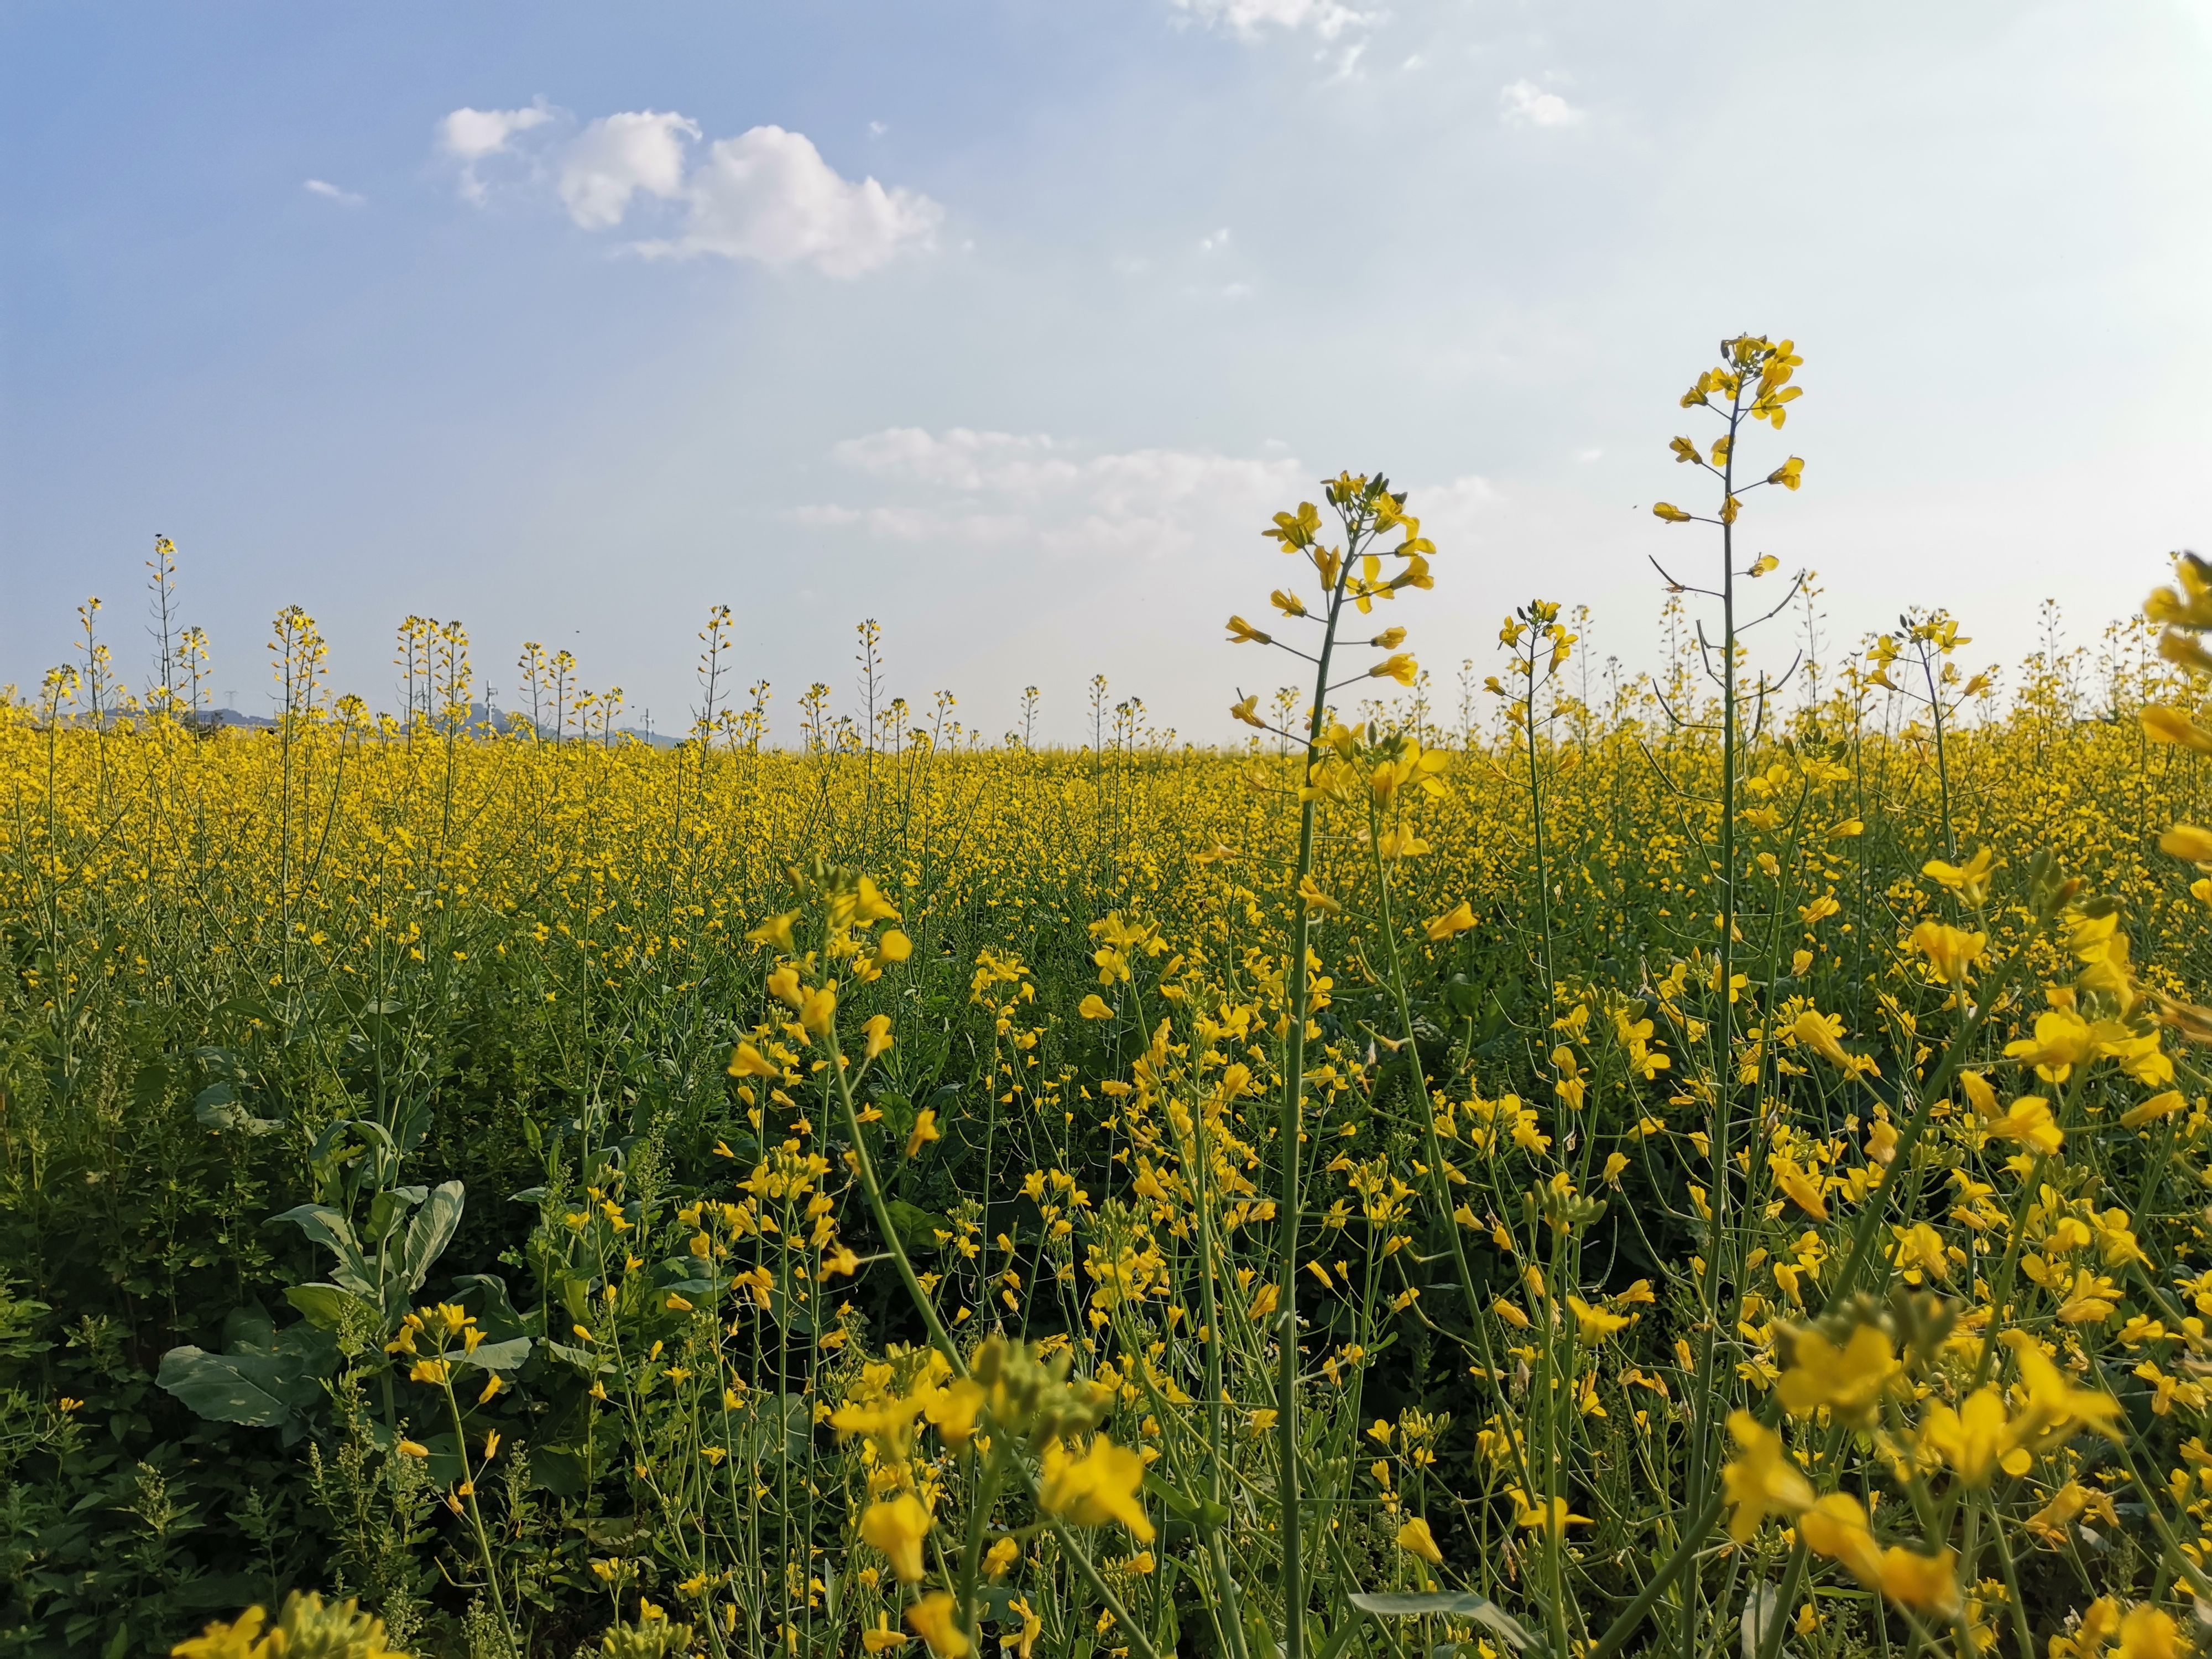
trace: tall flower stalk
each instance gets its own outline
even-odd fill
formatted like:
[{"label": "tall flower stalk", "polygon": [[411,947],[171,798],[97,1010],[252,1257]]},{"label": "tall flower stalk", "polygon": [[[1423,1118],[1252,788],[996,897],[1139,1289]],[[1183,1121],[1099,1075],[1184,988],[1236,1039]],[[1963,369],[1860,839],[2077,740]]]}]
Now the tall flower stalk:
[{"label": "tall flower stalk", "polygon": [[[1779,561],[1765,553],[1739,568],[1736,531],[1745,493],[1765,485],[1800,488],[1803,462],[1794,455],[1751,483],[1741,482],[1738,446],[1747,425],[1764,421],[1778,431],[1802,389],[1789,383],[1802,361],[1791,343],[1745,334],[1721,342],[1721,365],[1703,372],[1680,401],[1684,409],[1704,409],[1719,416],[1725,428],[1703,452],[1690,437],[1677,435],[1669,446],[1678,463],[1695,466],[1713,479],[1720,499],[1711,514],[1696,514],[1662,501],[1651,510],[1668,524],[1705,523],[1719,529],[1722,556],[1717,589],[1680,581],[1660,567],[1674,591],[1695,592],[1719,603],[1722,635],[1716,649],[1699,624],[1698,635],[1704,667],[1720,693],[1717,845],[1711,852],[1711,876],[1717,890],[1714,981],[1717,1015],[1710,1023],[1711,1119],[1707,1128],[1712,1241],[1705,1254],[1699,1294],[1706,1310],[1697,1358],[1696,1396],[1709,1401],[1717,1380],[1720,1333],[1736,1322],[1718,1307],[1724,1283],[1741,1284],[1723,1247],[1733,1225],[1731,1173],[1741,1125],[1736,1054],[1741,856],[1739,844],[1743,705],[1740,637],[1748,625],[1738,614],[1739,583],[1772,573]],[[1713,1413],[1700,1412],[1692,1425],[1686,1508],[1694,1514],[1707,1507],[1719,1449]],[[1701,1607],[1694,1592],[1682,1598],[1681,1638],[1686,1656],[1693,1650]],[[1796,596],[1795,584],[1767,616],[1776,614]]]},{"label": "tall flower stalk", "polygon": [[[1369,678],[1412,685],[1419,672],[1413,656],[1397,651],[1405,630],[1391,628],[1363,642],[1389,654],[1363,672],[1332,684],[1330,674],[1347,607],[1362,616],[1402,588],[1432,586],[1425,557],[1435,550],[1382,476],[1356,477],[1346,472],[1326,484],[1324,495],[1344,533],[1340,550],[1321,541],[1321,514],[1308,501],[1293,513],[1279,513],[1264,534],[1309,562],[1321,586],[1321,605],[1312,610],[1294,589],[1274,589],[1270,603],[1285,619],[1304,621],[1321,629],[1317,647],[1310,653],[1232,616],[1228,623],[1231,642],[1274,646],[1314,665],[1314,695],[1306,721],[1298,842],[1289,883],[1292,916],[1286,962],[1287,991],[1282,1091],[1278,1132],[1280,1160],[1276,1327],[1279,1341],[1276,1433],[1285,1659],[1302,1659],[1304,1647],[1305,1573],[1299,1462],[1297,1297],[1298,1247],[1303,1213],[1301,1155],[1309,1018],[1310,939],[1316,913],[1337,908],[1313,881],[1317,805],[1321,797],[1315,775],[1329,723],[1328,700],[1333,691]],[[1273,730],[1259,714],[1257,692],[1242,695],[1231,711],[1240,721],[1264,732]],[[1395,530],[1403,533],[1398,546],[1378,550],[1378,540]],[[1385,556],[1402,562],[1393,574],[1382,574]]]}]

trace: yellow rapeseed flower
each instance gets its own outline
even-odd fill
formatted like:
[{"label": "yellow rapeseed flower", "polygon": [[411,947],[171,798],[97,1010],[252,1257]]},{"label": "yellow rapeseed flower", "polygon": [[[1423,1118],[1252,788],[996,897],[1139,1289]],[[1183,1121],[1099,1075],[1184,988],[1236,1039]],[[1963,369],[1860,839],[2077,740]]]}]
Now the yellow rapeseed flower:
[{"label": "yellow rapeseed flower", "polygon": [[1978,931],[1971,933],[1925,919],[1916,926],[1910,939],[1913,947],[1926,957],[1937,977],[1948,985],[1963,985],[1969,982],[1972,965],[1985,954],[1988,944],[1987,933]]},{"label": "yellow rapeseed flower", "polygon": [[1747,1543],[1767,1515],[1798,1516],[1814,1502],[1814,1489],[1800,1468],[1789,1458],[1779,1437],[1741,1408],[1731,1414],[1727,1424],[1742,1454],[1723,1468],[1723,1490],[1732,1507],[1729,1532],[1737,1543]]},{"label": "yellow rapeseed flower", "polygon": [[903,1492],[892,1498],[873,1504],[864,1512],[859,1529],[861,1540],[883,1553],[902,1583],[919,1583],[925,1575],[922,1547],[931,1527],[930,1513],[912,1492]]},{"label": "yellow rapeseed flower", "polygon": [[1799,1536],[1813,1553],[1838,1561],[1869,1587],[1879,1585],[1881,1577],[1881,1553],[1872,1535],[1864,1509],[1857,1499],[1845,1493],[1833,1492],[1819,1498],[1802,1513],[1797,1522]]},{"label": "yellow rapeseed flower", "polygon": [[1593,1346],[1616,1334],[1633,1322],[1634,1316],[1620,1315],[1585,1302],[1578,1296],[1571,1294],[1565,1298],[1577,1322],[1577,1334],[1579,1341]]},{"label": "yellow rapeseed flower", "polygon": [[769,945],[787,954],[795,951],[793,927],[800,913],[794,911],[775,915],[748,931],[744,937],[749,943]]},{"label": "yellow rapeseed flower", "polygon": [[1963,866],[1940,860],[1930,860],[1923,866],[1923,873],[1956,894],[1962,902],[1977,907],[1986,902],[1995,859],[1990,848],[1982,848]]},{"label": "yellow rapeseed flower", "polygon": [[2197,726],[2184,712],[2167,707],[2153,705],[2143,707],[2139,716],[2143,731],[2153,741],[2185,747],[2203,753],[2212,753],[2212,733]]},{"label": "yellow rapeseed flower", "polygon": [[1521,1528],[1542,1532],[1550,1536],[1562,1535],[1569,1525],[1590,1523],[1590,1517],[1570,1512],[1568,1502],[1564,1497],[1553,1497],[1542,1503],[1531,1503],[1524,1494],[1516,1490],[1511,1493],[1516,1505],[1516,1525]]},{"label": "yellow rapeseed flower", "polygon": [[930,1594],[906,1608],[904,1620],[921,1636],[939,1659],[964,1659],[971,1646],[958,1627],[954,1600],[951,1595],[940,1591]]},{"label": "yellow rapeseed flower", "polygon": [[1901,1371],[1890,1339],[1876,1324],[1861,1323],[1839,1348],[1814,1329],[1798,1329],[1790,1333],[1790,1362],[1781,1376],[1777,1388],[1784,1406],[1793,1416],[1806,1416],[1825,1406],[1852,1426],[1871,1426],[1881,1400]]},{"label": "yellow rapeseed flower", "polygon": [[1470,904],[1464,900],[1455,907],[1429,920],[1425,926],[1426,938],[1432,942],[1439,942],[1474,927],[1477,924]]},{"label": "yellow rapeseed flower", "polygon": [[1398,1530],[1395,1539],[1398,1547],[1434,1565],[1442,1566],[1443,1559],[1425,1518],[1416,1516],[1410,1519]]},{"label": "yellow rapeseed flower", "polygon": [[2002,1391],[1992,1383],[1974,1390],[1957,1409],[1940,1402],[1929,1404],[1920,1427],[1920,1444],[1940,1456],[1969,1486],[1984,1486],[1997,1469],[2015,1476],[2025,1474],[2033,1464],[2033,1455],[2020,1442],[2020,1437],[2005,1408]]},{"label": "yellow rapeseed flower", "polygon": [[1087,1452],[1079,1459],[1057,1438],[1048,1446],[1043,1457],[1038,1502],[1045,1510],[1081,1526],[1099,1526],[1119,1521],[1141,1542],[1151,1542],[1155,1530],[1137,1496],[1144,1478],[1146,1462],[1136,1451],[1115,1445],[1103,1433],[1095,1437]]}]

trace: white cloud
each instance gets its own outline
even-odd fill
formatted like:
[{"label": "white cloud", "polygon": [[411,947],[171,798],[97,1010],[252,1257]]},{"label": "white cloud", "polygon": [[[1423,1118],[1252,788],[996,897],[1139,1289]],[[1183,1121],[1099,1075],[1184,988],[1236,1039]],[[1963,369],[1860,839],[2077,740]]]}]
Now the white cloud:
[{"label": "white cloud", "polygon": [[1298,462],[1286,455],[1259,459],[1164,448],[1084,455],[1077,446],[1048,436],[955,428],[939,432],[905,427],[840,442],[831,453],[846,466],[881,483],[928,492],[938,499],[870,507],[817,506],[797,508],[796,521],[812,528],[858,528],[888,541],[945,540],[969,545],[1020,544],[1056,555],[1187,553],[1218,545],[1241,527],[1249,534],[1285,500],[1310,487]]},{"label": "white cloud", "polygon": [[1346,30],[1366,26],[1380,20],[1380,13],[1356,9],[1336,0],[1172,0],[1176,9],[1212,27],[1224,28],[1243,39],[1256,39],[1272,27],[1291,33],[1308,30],[1322,40],[1333,40]]},{"label": "white cloud", "polygon": [[[681,205],[682,216],[674,232],[632,242],[632,251],[653,258],[719,257],[777,266],[808,264],[832,277],[852,277],[878,268],[908,247],[931,247],[945,210],[927,196],[864,178],[856,182],[839,175],[805,135],[766,125],[711,143],[694,162],[692,147],[703,135],[699,124],[678,112],[638,111],[602,116],[550,153],[541,148],[532,165],[540,186],[549,179],[574,223],[587,231],[609,231],[624,223],[640,196]],[[440,123],[440,148],[462,163],[459,187],[464,198],[481,204],[488,193],[477,164],[516,151],[515,137],[556,118],[542,103],[525,110],[454,110]]]},{"label": "white cloud", "polygon": [[309,179],[304,181],[303,187],[308,192],[349,207],[356,207],[365,204],[366,198],[361,194],[346,191],[320,179]]},{"label": "white cloud", "polygon": [[562,152],[557,189],[574,222],[583,229],[607,229],[621,222],[634,196],[641,191],[665,200],[678,196],[684,189],[687,143],[701,135],[696,123],[673,112],[640,112],[613,114],[592,122]]},{"label": "white cloud", "polygon": [[889,131],[888,125],[881,120],[871,120],[867,125],[867,130],[871,137],[883,137]]},{"label": "white cloud", "polygon": [[543,125],[553,118],[542,101],[529,107],[512,110],[479,110],[466,106],[452,111],[441,123],[441,142],[447,153],[464,161],[473,161],[505,151],[512,137]]},{"label": "white cloud", "polygon": [[508,110],[481,110],[465,106],[450,112],[439,124],[439,143],[445,154],[462,162],[459,187],[463,198],[481,204],[487,192],[477,170],[478,162],[507,152],[513,137],[552,121],[554,115],[540,99],[529,107]]},{"label": "white cloud", "polygon": [[1521,79],[1500,89],[1501,116],[1509,125],[1553,128],[1575,125],[1583,118],[1583,112],[1573,107],[1559,94],[1544,90],[1530,80]]},{"label": "white cloud", "polygon": [[1198,245],[1201,252],[1212,252],[1226,246],[1231,239],[1231,230],[1225,227],[1214,233],[1201,238]]},{"label": "white cloud", "polygon": [[640,244],[640,252],[668,258],[709,254],[778,266],[808,263],[831,277],[853,277],[880,266],[908,246],[928,247],[944,214],[940,205],[915,191],[884,186],[871,176],[855,183],[836,173],[805,136],[767,125],[714,143],[683,185],[690,210],[684,230],[676,238]]}]

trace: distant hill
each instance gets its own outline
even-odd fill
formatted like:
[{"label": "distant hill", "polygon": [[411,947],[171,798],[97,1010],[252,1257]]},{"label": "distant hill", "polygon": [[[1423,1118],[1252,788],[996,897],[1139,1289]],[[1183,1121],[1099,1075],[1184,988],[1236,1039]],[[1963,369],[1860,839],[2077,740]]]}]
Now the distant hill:
[{"label": "distant hill", "polygon": [[[202,713],[195,720],[203,731],[236,729],[250,731],[273,730],[276,723],[272,717],[244,713],[234,708],[224,708]],[[487,736],[520,729],[528,730],[528,721],[512,712],[489,708],[480,703],[471,703],[468,724],[476,735]],[[649,732],[641,729],[626,726],[614,728],[615,738],[632,739],[662,750],[678,746],[682,739],[663,732]],[[550,741],[556,735],[549,729],[540,727],[539,735]]]},{"label": "distant hill", "polygon": [[203,713],[194,717],[191,722],[204,731],[232,727],[246,729],[273,729],[276,722],[270,717],[244,714],[235,709],[222,708]]}]

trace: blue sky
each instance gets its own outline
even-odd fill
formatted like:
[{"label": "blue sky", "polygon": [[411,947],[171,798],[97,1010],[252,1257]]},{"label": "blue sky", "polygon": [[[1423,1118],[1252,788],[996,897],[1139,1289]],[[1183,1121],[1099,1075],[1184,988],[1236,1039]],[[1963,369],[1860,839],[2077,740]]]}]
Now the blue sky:
[{"label": "blue sky", "polygon": [[2210,543],[2212,8],[2200,3],[1510,4],[1328,0],[890,0],[785,4],[0,7],[0,680],[27,684],[68,652],[75,605],[96,592],[126,678],[143,680],[142,564],[158,531],[179,544],[185,614],[213,635],[216,688],[264,708],[268,618],[297,601],[330,635],[335,683],[389,703],[392,627],[407,613],[460,618],[504,702],[522,640],[562,647],[665,731],[692,701],[693,635],[713,603],[734,608],[740,676],[772,680],[781,733],[811,679],[851,700],[853,623],[883,622],[894,690],[919,703],[943,686],[992,734],[1038,684],[1050,732],[1071,738],[1093,672],[1191,737],[1226,737],[1228,694],[1288,677],[1220,641],[1223,615],[1258,610],[1286,569],[1256,529],[1337,468],[1389,470],[1438,543],[1437,586],[1398,614],[1440,681],[1491,653],[1498,615],[1534,595],[1592,605],[1597,653],[1650,662],[1659,591],[1645,556],[1700,556],[1647,509],[1686,489],[1665,443],[1695,427],[1674,403],[1723,334],[1747,328],[1796,338],[1807,393],[1774,450],[1806,456],[1806,488],[1753,515],[1758,547],[1820,571],[1831,633],[1848,639],[1917,602],[1961,614],[1975,663],[2027,650],[2040,599],[2058,597],[2079,641],[2140,602],[2170,547]]}]

